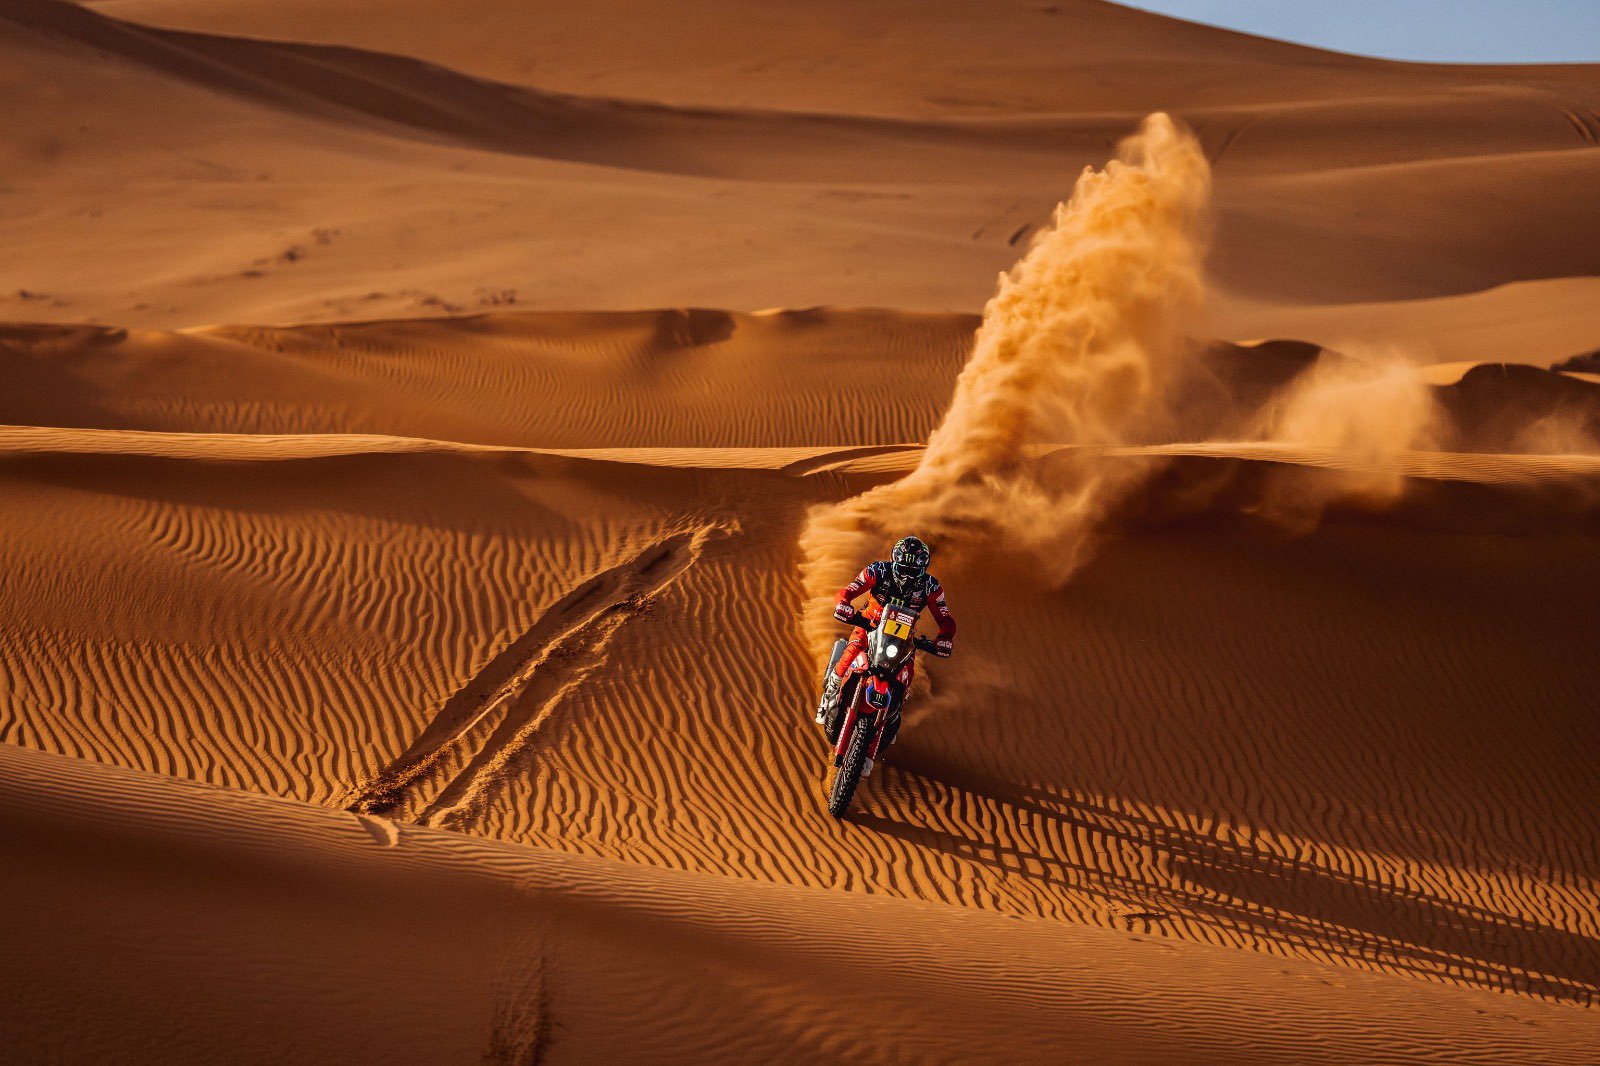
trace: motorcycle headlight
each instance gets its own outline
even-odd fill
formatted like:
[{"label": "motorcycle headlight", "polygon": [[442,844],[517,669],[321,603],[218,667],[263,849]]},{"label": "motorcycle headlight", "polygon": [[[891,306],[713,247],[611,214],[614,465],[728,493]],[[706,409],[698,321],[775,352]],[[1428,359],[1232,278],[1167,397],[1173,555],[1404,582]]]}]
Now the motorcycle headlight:
[{"label": "motorcycle headlight", "polygon": [[885,650],[885,654],[890,658],[894,658],[898,656],[900,649],[898,645],[892,644],[888,644]]}]

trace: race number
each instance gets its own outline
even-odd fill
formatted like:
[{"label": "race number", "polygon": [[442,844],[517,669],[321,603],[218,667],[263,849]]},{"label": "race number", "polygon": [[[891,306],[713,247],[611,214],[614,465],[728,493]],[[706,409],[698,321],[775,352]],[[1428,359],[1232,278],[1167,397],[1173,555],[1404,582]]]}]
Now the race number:
[{"label": "race number", "polygon": [[909,639],[912,633],[912,627],[905,622],[894,618],[885,620],[883,627],[886,634],[892,638]]}]

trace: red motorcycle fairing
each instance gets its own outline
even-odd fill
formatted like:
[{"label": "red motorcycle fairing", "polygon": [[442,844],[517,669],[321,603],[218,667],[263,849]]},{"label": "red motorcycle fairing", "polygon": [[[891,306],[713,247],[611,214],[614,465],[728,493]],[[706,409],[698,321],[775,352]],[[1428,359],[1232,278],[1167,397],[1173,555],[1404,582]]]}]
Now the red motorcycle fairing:
[{"label": "red motorcycle fairing", "polygon": [[[863,675],[856,694],[847,710],[845,719],[840,729],[834,753],[836,757],[843,758],[858,720],[863,710],[870,714],[887,715],[893,703],[893,691],[888,680],[870,675]],[[881,731],[868,754],[876,758]],[[902,677],[910,670],[901,670]],[[880,723],[875,719],[874,728]]]}]

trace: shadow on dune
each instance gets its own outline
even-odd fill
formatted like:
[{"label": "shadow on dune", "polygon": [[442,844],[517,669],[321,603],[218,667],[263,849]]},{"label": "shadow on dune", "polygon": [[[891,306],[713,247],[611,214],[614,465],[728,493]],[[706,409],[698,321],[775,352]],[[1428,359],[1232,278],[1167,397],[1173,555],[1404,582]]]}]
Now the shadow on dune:
[{"label": "shadow on dune", "polygon": [[[0,456],[0,470],[6,477],[48,486],[68,485],[109,497],[252,518],[276,518],[315,523],[330,513],[389,523],[395,527],[474,536],[489,534],[516,535],[531,528],[572,528],[574,519],[562,509],[562,486],[626,485],[629,500],[674,511],[682,508],[684,497],[708,499],[713,510],[726,505],[726,490],[705,487],[700,471],[666,466],[649,466],[647,476],[625,463],[533,453],[479,454],[444,451],[355,453],[273,460],[237,460],[116,453],[47,452]],[[739,479],[742,486],[760,481],[761,474]]]},{"label": "shadow on dune", "polygon": [[[954,796],[1000,805],[1021,822],[1089,842],[1096,850],[1124,845],[1139,849],[1145,860],[1128,872],[1079,863],[1045,848],[1027,845],[1028,835],[1018,834],[1011,845],[930,817],[951,803],[937,804],[920,795],[905,803],[899,787],[880,792],[875,811],[860,811],[851,819],[864,828],[994,869],[1089,893],[1136,908],[1123,918],[1139,930],[1157,932],[1167,920],[1204,927],[1200,937],[1211,942],[1260,945],[1294,954],[1307,953],[1380,969],[1590,1005],[1600,999],[1600,940],[1459,900],[1382,881],[1355,870],[1335,868],[1306,855],[1284,856],[1241,842],[1164,823],[1046,788],[1025,786],[917,760],[886,767],[886,782],[916,793],[933,786]],[[1153,868],[1169,874],[1170,881],[1147,876]]]},{"label": "shadow on dune", "polygon": [[[1600,936],[1593,923],[1592,745],[1595,674],[1586,668],[1594,629],[1592,511],[1546,529],[1508,493],[1440,483],[1415,516],[1332,520],[1300,537],[1215,514],[1110,541],[1065,591],[1040,593],[1032,569],[995,553],[977,571],[940,574],[957,591],[965,644],[949,674],[933,673],[924,712],[866,794],[862,827],[936,856],[932,868],[968,869],[961,893],[1001,910],[1107,925],[1581,1003],[1600,1001]],[[1487,499],[1531,536],[1465,534],[1450,522]]]},{"label": "shadow on dune", "polygon": [[[123,20],[61,0],[11,0],[0,12],[0,21],[79,43],[162,74],[277,108],[334,121],[362,120],[388,132],[438,139],[495,152],[691,175],[735,175],[754,180],[788,181],[807,176],[839,180],[861,176],[854,154],[876,150],[876,181],[893,172],[906,179],[924,174],[935,158],[951,166],[974,150],[992,149],[1058,156],[1069,171],[1094,159],[1132,121],[1128,114],[1107,114],[992,124],[692,107],[539,90],[477,77],[410,56],[353,47],[175,30]],[[884,140],[911,154],[904,160],[877,150]],[[787,150],[799,142],[808,148],[799,155]]]}]

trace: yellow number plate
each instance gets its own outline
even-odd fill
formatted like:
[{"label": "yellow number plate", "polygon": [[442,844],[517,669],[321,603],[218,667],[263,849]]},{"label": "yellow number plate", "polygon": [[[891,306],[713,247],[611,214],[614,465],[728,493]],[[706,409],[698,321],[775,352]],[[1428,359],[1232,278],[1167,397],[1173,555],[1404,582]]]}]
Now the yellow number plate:
[{"label": "yellow number plate", "polygon": [[912,628],[904,622],[893,619],[889,619],[884,622],[884,631],[890,637],[902,639],[910,639]]}]

